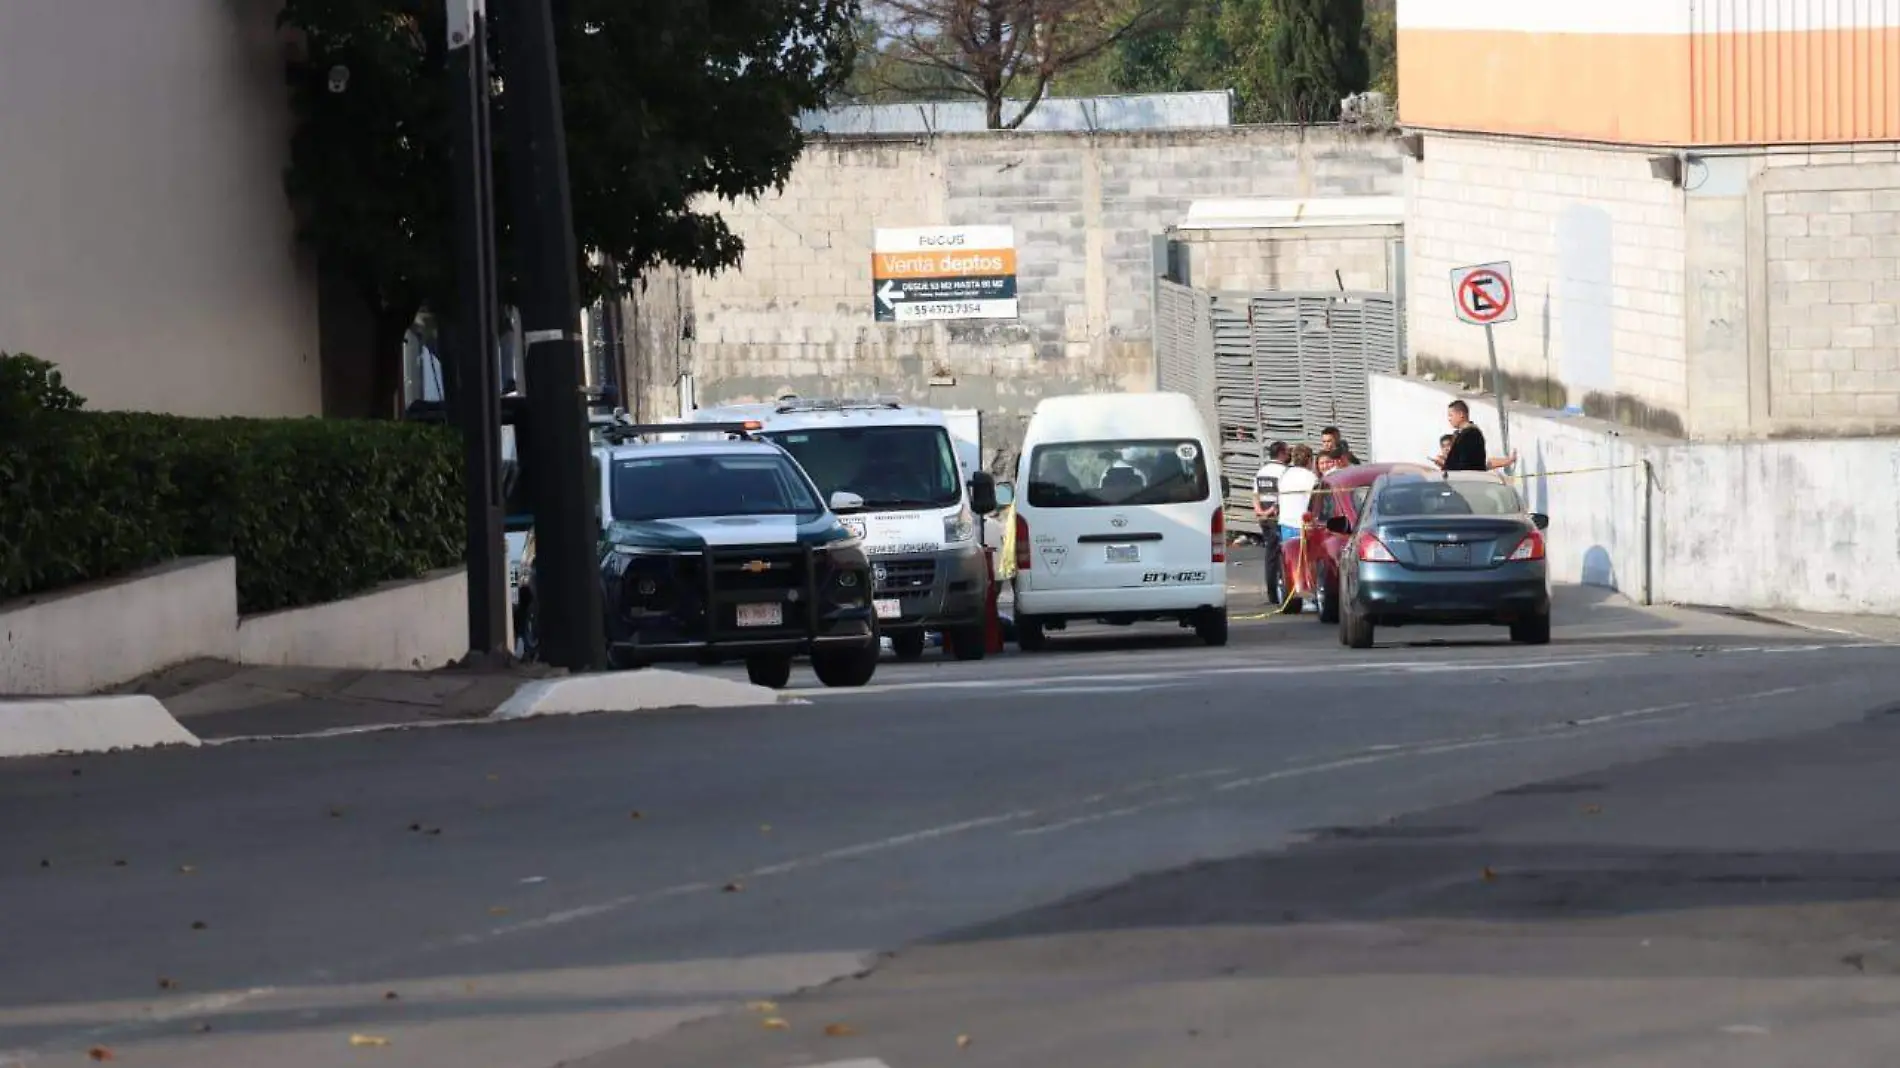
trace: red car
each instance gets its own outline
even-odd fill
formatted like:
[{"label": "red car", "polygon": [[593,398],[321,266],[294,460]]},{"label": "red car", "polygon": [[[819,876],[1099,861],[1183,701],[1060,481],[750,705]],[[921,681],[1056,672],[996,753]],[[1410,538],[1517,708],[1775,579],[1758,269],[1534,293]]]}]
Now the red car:
[{"label": "red car", "polygon": [[1386,473],[1400,470],[1431,474],[1435,469],[1415,463],[1374,463],[1356,465],[1327,474],[1309,497],[1308,512],[1301,517],[1302,538],[1282,542],[1283,566],[1291,596],[1286,606],[1287,613],[1300,613],[1305,599],[1315,600],[1320,623],[1331,624],[1338,622],[1339,555],[1350,540],[1350,535],[1334,533],[1326,529],[1327,519],[1343,514],[1356,529],[1361,509],[1373,482]]}]

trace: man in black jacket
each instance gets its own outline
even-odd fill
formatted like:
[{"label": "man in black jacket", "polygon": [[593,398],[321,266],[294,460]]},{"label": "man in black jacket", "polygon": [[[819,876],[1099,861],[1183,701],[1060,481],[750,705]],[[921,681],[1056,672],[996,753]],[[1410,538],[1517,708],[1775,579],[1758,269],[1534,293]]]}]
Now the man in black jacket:
[{"label": "man in black jacket", "polygon": [[1468,405],[1462,400],[1456,399],[1448,405],[1448,419],[1453,439],[1440,465],[1445,471],[1484,471],[1489,469],[1488,456],[1483,432],[1470,420]]}]

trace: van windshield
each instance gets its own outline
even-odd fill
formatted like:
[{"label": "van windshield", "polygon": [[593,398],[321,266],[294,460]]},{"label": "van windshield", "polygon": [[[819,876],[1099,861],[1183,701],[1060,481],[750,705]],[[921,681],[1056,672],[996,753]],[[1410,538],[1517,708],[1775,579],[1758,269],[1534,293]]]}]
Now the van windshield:
[{"label": "van windshield", "polygon": [[869,509],[953,508],[962,502],[962,484],[950,437],[942,427],[923,425],[902,426],[844,426],[768,432],[765,436],[788,451],[828,499],[840,490],[858,495]]},{"label": "van windshield", "polygon": [[1027,502],[1035,508],[1059,508],[1178,504],[1205,501],[1209,496],[1209,473],[1199,443],[1185,439],[1147,439],[1063,443],[1037,446],[1031,454]]}]

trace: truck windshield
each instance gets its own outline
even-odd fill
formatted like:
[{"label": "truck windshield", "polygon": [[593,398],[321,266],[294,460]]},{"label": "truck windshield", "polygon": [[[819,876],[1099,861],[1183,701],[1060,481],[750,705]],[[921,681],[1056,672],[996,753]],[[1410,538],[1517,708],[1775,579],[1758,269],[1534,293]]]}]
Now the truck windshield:
[{"label": "truck windshield", "polygon": [[949,435],[941,426],[913,425],[829,427],[772,432],[765,435],[789,451],[827,497],[842,490],[857,495],[872,509],[950,508],[962,501],[962,483]]},{"label": "truck windshield", "polygon": [[1053,508],[1180,504],[1204,501],[1209,497],[1209,476],[1204,457],[1197,442],[1171,439],[1069,442],[1039,446],[1032,452],[1027,501],[1036,508]]},{"label": "truck windshield", "polygon": [[729,516],[793,515],[815,519],[824,509],[796,468],[781,455],[743,455],[638,457],[614,460],[610,487],[614,520],[623,521]]}]

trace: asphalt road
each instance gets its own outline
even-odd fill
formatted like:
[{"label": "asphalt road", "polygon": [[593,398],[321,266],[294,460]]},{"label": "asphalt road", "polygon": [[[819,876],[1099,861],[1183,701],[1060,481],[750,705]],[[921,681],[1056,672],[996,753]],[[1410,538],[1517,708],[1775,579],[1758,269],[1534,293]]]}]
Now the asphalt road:
[{"label": "asphalt road", "polygon": [[1159,870],[1281,847],[1315,827],[1356,825],[1701,743],[1791,734],[1857,718],[1900,692],[1900,651],[1710,615],[1641,611],[1569,590],[1551,647],[1513,647],[1491,632],[1392,630],[1372,652],[1351,653],[1309,616],[1243,623],[1229,648],[1211,651],[1166,630],[1075,634],[1044,656],[886,666],[866,691],[827,691],[797,680],[802,706],[492,725],[0,765],[0,1063],[83,1064],[96,1046],[125,1064],[293,1068],[345,1064],[535,1068],[600,1054],[609,1064],[661,1064],[679,1024],[865,970],[881,952]]}]

